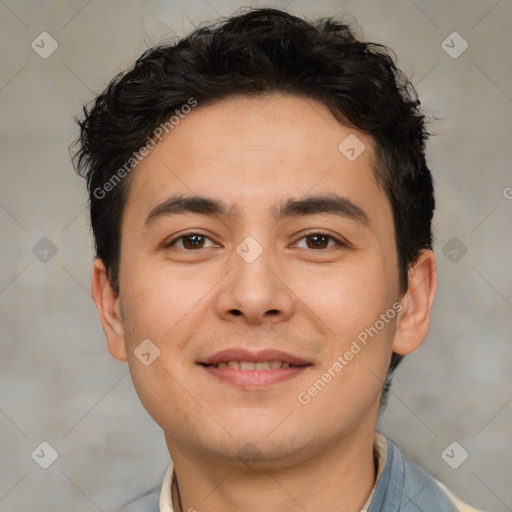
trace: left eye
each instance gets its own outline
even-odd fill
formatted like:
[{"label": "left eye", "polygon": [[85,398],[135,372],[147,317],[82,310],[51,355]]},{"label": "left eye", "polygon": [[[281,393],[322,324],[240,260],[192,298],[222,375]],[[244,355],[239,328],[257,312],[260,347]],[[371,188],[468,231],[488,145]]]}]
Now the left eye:
[{"label": "left eye", "polygon": [[323,249],[327,248],[332,247],[332,245],[328,247],[329,241],[333,241],[335,245],[343,245],[343,244],[331,236],[326,234],[320,233],[313,233],[306,235],[299,240],[310,240],[311,243],[306,242],[307,248],[312,249]]},{"label": "left eye", "polygon": [[[181,249],[190,250],[195,250],[205,248],[205,241],[208,240],[214,245],[210,238],[204,235],[197,233],[189,233],[172,240],[167,247],[176,246]],[[343,244],[332,236],[321,233],[314,233],[303,236],[300,240],[307,240],[305,249],[325,249],[333,246],[334,245],[342,246]],[[329,242],[334,242],[330,246]]]}]

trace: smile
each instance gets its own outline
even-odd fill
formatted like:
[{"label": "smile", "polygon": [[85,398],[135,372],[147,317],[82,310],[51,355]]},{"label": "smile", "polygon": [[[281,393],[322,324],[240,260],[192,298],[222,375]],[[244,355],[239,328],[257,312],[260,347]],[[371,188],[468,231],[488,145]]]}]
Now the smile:
[{"label": "smile", "polygon": [[259,362],[243,361],[220,361],[216,364],[208,365],[218,368],[230,368],[238,370],[246,371],[251,370],[276,370],[282,368],[298,367],[304,365],[297,365],[291,364],[288,362],[275,360],[273,361],[263,361]]}]

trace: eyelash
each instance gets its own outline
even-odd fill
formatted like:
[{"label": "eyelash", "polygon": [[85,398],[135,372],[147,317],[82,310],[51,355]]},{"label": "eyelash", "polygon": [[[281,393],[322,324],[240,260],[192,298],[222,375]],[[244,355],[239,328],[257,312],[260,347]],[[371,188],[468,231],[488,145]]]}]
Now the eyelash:
[{"label": "eyelash", "polygon": [[[348,247],[347,243],[340,240],[327,233],[319,231],[313,231],[315,232],[308,233],[302,236],[299,240],[317,235],[327,238],[335,242],[336,245],[342,247]],[[210,237],[198,232],[192,232],[185,233],[173,239],[166,244],[164,248],[169,248],[175,245],[178,241],[193,235],[197,235],[210,240],[211,241]],[[193,249],[179,248],[180,250],[184,250],[190,252],[196,251],[201,249]],[[328,249],[333,247],[333,246],[321,249],[310,249],[313,250],[323,250]]]}]

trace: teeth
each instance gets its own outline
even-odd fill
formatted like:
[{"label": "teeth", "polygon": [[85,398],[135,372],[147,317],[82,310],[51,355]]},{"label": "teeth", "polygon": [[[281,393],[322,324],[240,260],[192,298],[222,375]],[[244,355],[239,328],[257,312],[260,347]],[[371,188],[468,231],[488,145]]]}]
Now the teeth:
[{"label": "teeth", "polygon": [[219,368],[224,368],[228,367],[233,369],[237,369],[245,371],[250,370],[257,370],[261,371],[278,369],[283,368],[289,368],[291,363],[274,360],[274,361],[257,362],[243,361],[236,361],[220,362],[213,366],[217,366]]}]

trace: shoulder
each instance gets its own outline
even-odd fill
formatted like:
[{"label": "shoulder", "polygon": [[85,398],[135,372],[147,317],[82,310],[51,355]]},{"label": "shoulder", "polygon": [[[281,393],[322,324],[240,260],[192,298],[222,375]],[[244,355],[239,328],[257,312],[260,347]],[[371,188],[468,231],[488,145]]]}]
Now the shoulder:
[{"label": "shoulder", "polygon": [[403,466],[403,481],[402,494],[399,512],[416,512],[417,510],[437,512],[442,509],[445,512],[483,512],[471,507],[462,501],[457,497],[444,485],[433,477],[407,457],[403,455],[393,442],[389,440],[389,450],[395,451],[395,461]]},{"label": "shoulder", "polygon": [[420,511],[425,512],[480,512],[461,501],[443,485],[403,454],[392,441],[377,433],[376,437],[384,467],[376,484],[368,512],[416,512]]}]

